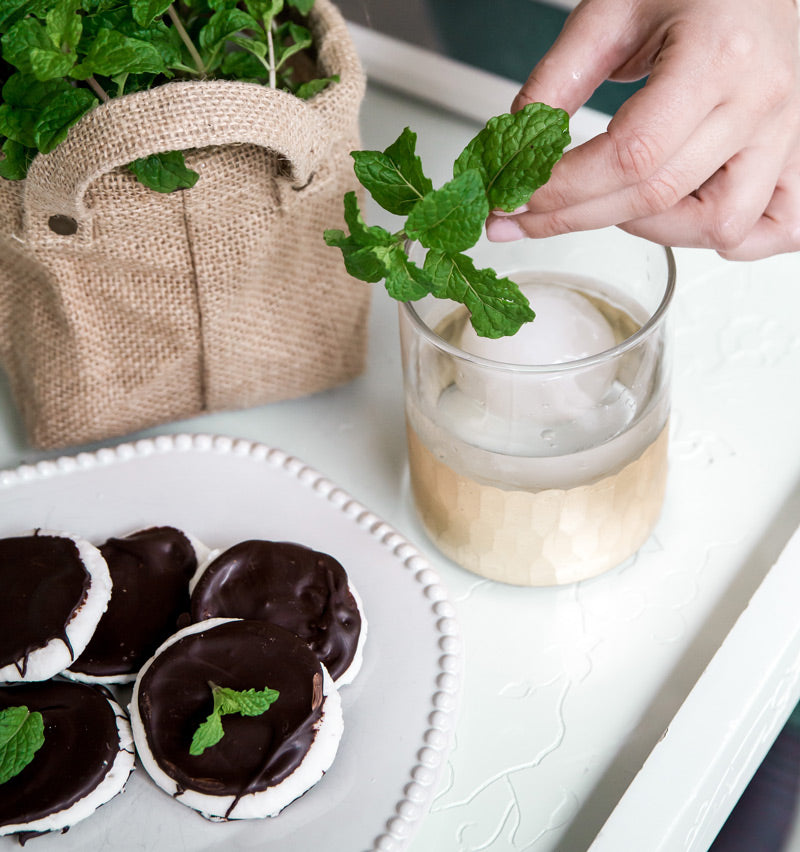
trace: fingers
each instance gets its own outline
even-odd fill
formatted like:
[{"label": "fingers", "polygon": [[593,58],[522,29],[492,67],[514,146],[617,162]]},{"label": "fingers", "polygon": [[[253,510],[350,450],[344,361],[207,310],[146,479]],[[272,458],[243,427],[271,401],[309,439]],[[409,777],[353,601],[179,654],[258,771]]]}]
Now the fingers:
[{"label": "fingers", "polygon": [[[732,158],[695,192],[662,213],[626,222],[620,225],[625,231],[664,245],[715,249],[726,259],[747,261],[800,250],[800,153],[784,151],[778,144],[765,144],[745,149]],[[507,228],[505,239],[518,239],[527,235],[513,217],[501,221],[500,228]]]},{"label": "fingers", "polygon": [[[718,108],[668,162],[659,167],[645,179],[635,183],[623,184],[622,189],[607,191],[603,176],[597,176],[594,183],[601,191],[590,190],[583,194],[579,185],[575,187],[577,202],[569,204],[567,193],[558,186],[555,205],[551,207],[554,197],[552,189],[543,205],[536,193],[529,204],[528,211],[500,220],[493,216],[487,221],[487,235],[494,241],[504,241],[526,235],[535,237],[550,236],[571,231],[592,229],[655,216],[673,207],[703,184],[729,159],[735,156],[744,142],[744,136],[726,137],[725,130],[731,120],[724,108]],[[569,187],[577,167],[565,158],[564,168],[570,170],[565,181]],[[551,182],[557,181],[559,164],[554,171]],[[520,228],[515,232],[510,220],[514,221]],[[707,151],[714,151],[713,159],[707,157]],[[763,206],[755,213],[760,215]]]},{"label": "fingers", "polygon": [[770,204],[786,158],[785,151],[776,151],[770,145],[748,147],[732,158],[694,193],[684,198],[664,212],[624,223],[621,227],[628,232],[663,244],[686,247],[711,248],[722,251],[735,251],[743,244],[763,217]]},{"label": "fingers", "polygon": [[[561,210],[579,202],[598,197],[650,180],[673,158],[715,111],[721,100],[720,92],[713,85],[697,86],[694,79],[705,63],[696,49],[672,43],[664,47],[662,58],[651,74],[646,86],[634,93],[611,120],[605,133],[566,153],[554,171],[551,180],[532,197],[530,207],[536,212]],[[701,182],[724,163],[723,151],[711,149],[707,153],[708,162],[700,168]],[[720,121],[717,115],[707,137],[720,131]],[[741,127],[740,139],[744,137],[745,128]],[[686,191],[694,190],[700,183],[696,183]]]},{"label": "fingers", "polygon": [[800,161],[795,161],[781,176],[768,206],[747,237],[735,249],[719,252],[725,259],[745,261],[769,257],[780,253],[800,251]]}]

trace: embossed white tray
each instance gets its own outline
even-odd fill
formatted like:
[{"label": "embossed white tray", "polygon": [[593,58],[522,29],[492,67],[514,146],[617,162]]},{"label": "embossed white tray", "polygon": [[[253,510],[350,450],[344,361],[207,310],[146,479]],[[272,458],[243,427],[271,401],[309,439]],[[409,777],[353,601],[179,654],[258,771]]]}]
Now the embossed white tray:
[{"label": "embossed white tray", "polygon": [[[369,627],[363,667],[356,681],[342,690],[345,730],[334,765],[319,784],[274,819],[213,824],[158,790],[138,764],[124,793],[66,832],[35,839],[36,850],[179,850],[258,849],[267,852],[367,852],[396,852],[405,848],[425,814],[449,748],[460,693],[461,645],[453,608],[438,577],[411,543],[336,485],[298,459],[260,444],[204,434],[159,437],[0,472],[0,536],[8,536],[36,526],[73,531],[97,542],[151,524],[169,524],[187,530],[212,547],[224,547],[247,538],[293,540],[332,554],[344,564],[363,600]],[[0,837],[0,848],[19,848],[16,840]]]}]

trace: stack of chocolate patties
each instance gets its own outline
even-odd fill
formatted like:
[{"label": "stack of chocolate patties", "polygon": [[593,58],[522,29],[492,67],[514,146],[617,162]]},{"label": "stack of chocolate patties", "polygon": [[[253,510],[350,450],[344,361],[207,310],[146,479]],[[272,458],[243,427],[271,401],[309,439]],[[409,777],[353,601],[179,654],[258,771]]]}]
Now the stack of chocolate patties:
[{"label": "stack of chocolate patties", "polygon": [[[43,530],[0,540],[0,779],[0,834],[29,834],[69,828],[121,791],[134,764],[134,744],[143,766],[157,784],[185,804],[214,819],[273,816],[320,779],[335,757],[344,724],[337,686],[351,681],[360,667],[366,626],[360,601],[340,563],[328,556],[297,544],[249,541],[215,555],[190,535],[172,527],[152,527],[96,546],[77,536]],[[122,708],[124,685],[134,681],[129,720]]]}]

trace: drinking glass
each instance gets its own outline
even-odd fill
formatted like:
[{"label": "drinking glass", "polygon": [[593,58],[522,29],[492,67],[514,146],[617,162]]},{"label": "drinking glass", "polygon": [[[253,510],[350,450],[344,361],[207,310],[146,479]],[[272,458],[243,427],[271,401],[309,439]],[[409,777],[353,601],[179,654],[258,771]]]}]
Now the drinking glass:
[{"label": "drinking glass", "polygon": [[669,306],[675,286],[675,264],[672,251],[614,228],[511,243],[492,243],[484,238],[469,252],[478,268],[490,267],[518,283],[538,316],[512,337],[489,341],[474,334],[463,306],[430,296],[400,305],[399,315],[411,490],[416,511],[428,536],[441,552],[465,568],[483,577],[518,585],[556,585],[587,579],[622,563],[644,544],[660,515],[666,487],[670,378]]}]

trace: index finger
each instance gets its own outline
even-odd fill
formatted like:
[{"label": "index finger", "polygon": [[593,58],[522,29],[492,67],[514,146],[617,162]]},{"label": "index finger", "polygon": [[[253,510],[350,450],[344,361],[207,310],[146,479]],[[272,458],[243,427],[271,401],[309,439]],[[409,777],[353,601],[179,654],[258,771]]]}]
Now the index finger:
[{"label": "index finger", "polygon": [[620,34],[628,30],[630,23],[627,15],[623,15],[619,3],[608,5],[602,0],[588,0],[577,7],[568,17],[559,35],[549,50],[534,68],[513,102],[511,110],[515,112],[530,102],[540,102],[563,109],[571,115],[588,100],[600,84],[605,81],[624,60],[625,49],[620,45]]}]

